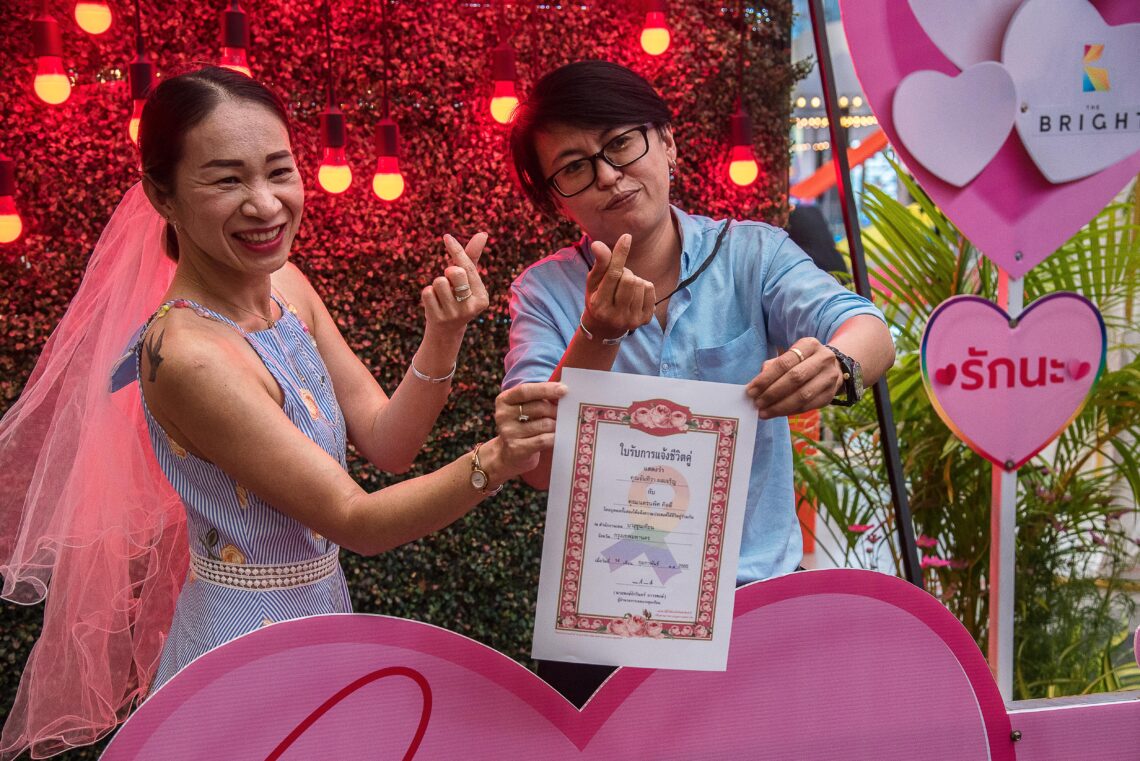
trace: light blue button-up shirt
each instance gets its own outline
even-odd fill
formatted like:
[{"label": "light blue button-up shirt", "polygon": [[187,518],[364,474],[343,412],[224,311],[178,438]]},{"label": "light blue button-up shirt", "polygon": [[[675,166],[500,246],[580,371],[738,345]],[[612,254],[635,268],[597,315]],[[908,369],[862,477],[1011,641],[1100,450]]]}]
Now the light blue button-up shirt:
[{"label": "light blue button-up shirt", "polygon": [[[758,374],[764,361],[802,337],[812,336],[826,343],[842,323],[858,314],[882,315],[870,302],[841,286],[831,275],[820,270],[784,231],[763,223],[734,220],[715,259],[693,283],[674,294],[669,303],[665,330],[655,318],[624,339],[612,369],[618,372],[745,384]],[[586,276],[593,262],[587,237],[576,245],[563,249],[526,269],[512,284],[510,306],[512,322],[503,388],[549,379],[573,337],[584,309]],[[802,560],[802,540],[795,509],[790,431],[786,417],[758,422],[738,572],[738,584],[793,571]],[[673,206],[682,239],[680,283],[690,276],[708,258],[724,222],[687,214]]]}]

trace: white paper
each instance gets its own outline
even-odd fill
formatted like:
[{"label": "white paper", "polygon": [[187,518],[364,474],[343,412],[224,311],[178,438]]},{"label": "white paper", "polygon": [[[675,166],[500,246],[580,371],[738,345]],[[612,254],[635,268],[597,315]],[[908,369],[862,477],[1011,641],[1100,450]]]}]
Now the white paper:
[{"label": "white paper", "polygon": [[559,403],[532,654],[539,659],[639,667],[716,670],[726,669],[733,608],[737,565],[757,423],[756,411],[742,386],[567,368],[561,378],[570,391]]}]

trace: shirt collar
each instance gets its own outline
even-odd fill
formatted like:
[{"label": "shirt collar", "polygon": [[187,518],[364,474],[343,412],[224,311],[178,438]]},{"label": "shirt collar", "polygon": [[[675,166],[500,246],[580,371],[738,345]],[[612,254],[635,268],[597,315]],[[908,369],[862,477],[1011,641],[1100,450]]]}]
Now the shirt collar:
[{"label": "shirt collar", "polygon": [[[677,226],[681,239],[681,266],[680,281],[688,276],[694,268],[694,264],[703,261],[705,252],[704,238],[701,225],[691,216],[676,206],[670,204],[670,209]],[[594,257],[590,249],[591,239],[589,235],[584,233],[576,245],[580,256],[586,263],[588,269],[594,265]]]}]

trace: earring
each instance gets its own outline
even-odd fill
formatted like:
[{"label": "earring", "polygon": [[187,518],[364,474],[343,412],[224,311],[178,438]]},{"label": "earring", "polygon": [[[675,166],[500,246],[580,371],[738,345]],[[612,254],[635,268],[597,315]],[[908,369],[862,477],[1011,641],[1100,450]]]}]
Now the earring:
[{"label": "earring", "polygon": [[676,176],[676,172],[677,166],[675,161],[671,161],[669,164],[669,177],[670,181],[675,180]]}]

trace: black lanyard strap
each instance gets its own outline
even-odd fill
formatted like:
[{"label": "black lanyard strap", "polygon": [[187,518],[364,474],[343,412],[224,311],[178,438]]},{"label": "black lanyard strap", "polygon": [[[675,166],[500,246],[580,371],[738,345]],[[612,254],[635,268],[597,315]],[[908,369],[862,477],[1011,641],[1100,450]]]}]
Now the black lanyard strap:
[{"label": "black lanyard strap", "polygon": [[[731,224],[731,220],[727,220],[719,232],[714,244],[712,251],[696,271],[677,285],[669,294],[655,302],[655,306],[659,305],[680,290],[692,284],[709,266],[717,255]],[[589,269],[593,266],[585,254],[585,247],[584,242],[578,246],[578,253]]]},{"label": "black lanyard strap", "polygon": [[693,283],[705,270],[712,262],[719,252],[722,243],[726,235],[731,224],[731,220],[727,220],[721,229],[714,244],[714,248],[709,255],[696,271],[677,285],[671,292],[662,298],[655,302],[655,306],[659,305],[677,292]]}]

